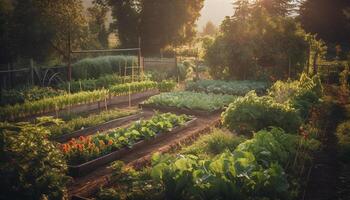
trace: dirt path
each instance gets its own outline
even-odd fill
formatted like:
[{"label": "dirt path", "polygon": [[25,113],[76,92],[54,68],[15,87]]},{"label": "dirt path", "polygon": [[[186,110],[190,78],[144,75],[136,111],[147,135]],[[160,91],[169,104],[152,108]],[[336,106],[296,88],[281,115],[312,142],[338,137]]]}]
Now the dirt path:
[{"label": "dirt path", "polygon": [[[161,151],[164,152],[170,150],[176,144],[189,142],[190,138],[196,137],[208,131],[213,125],[218,123],[220,118],[219,114],[214,116],[199,117],[196,123],[192,126],[176,134],[170,136],[162,140],[155,144],[151,144],[141,148],[137,151],[124,156],[121,160],[128,164],[130,163],[134,165],[141,165],[148,161],[153,152]],[[106,185],[110,176],[112,172],[106,165],[97,169],[93,172],[84,177],[74,179],[72,183],[68,187],[68,192],[70,197],[76,195],[88,197],[94,194],[100,186]]]},{"label": "dirt path", "polygon": [[337,125],[341,119],[337,119],[338,117],[336,111],[332,110],[331,116],[336,116],[334,117],[329,117],[326,127],[324,136],[321,140],[323,148],[315,154],[314,163],[310,176],[310,177],[303,200],[337,200],[337,184],[339,173],[340,168],[339,163],[337,156],[337,139],[335,135]]}]

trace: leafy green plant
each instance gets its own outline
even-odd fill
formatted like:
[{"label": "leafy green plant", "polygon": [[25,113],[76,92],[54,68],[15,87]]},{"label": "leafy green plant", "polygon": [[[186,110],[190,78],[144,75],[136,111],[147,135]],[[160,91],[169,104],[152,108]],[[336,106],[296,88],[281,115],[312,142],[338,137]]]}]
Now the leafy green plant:
[{"label": "leafy green plant", "polygon": [[192,118],[186,115],[177,115],[169,113],[159,114],[158,113],[148,120],[143,120],[137,121],[133,123],[127,128],[120,128],[108,132],[103,134],[99,134],[91,136],[86,137],[81,137],[78,139],[73,139],[66,144],[62,144],[62,150],[69,164],[80,164],[120,149],[124,147],[131,147],[137,142],[141,140],[147,140],[153,138],[157,135],[167,132],[174,128],[178,126],[182,126]]},{"label": "leafy green plant", "polygon": [[232,81],[212,80],[200,80],[195,82],[191,81],[186,83],[186,90],[190,91],[201,92],[220,94],[239,95],[239,96],[244,95],[249,92],[249,91],[254,90],[258,93],[263,93],[265,92],[267,87],[267,83],[266,82],[256,81],[244,80],[246,81]]},{"label": "leafy green plant", "polygon": [[201,137],[197,140],[191,145],[187,147],[186,147],[179,152],[182,154],[191,154],[199,156],[201,155],[206,156],[211,156],[223,153],[227,150],[233,151],[237,146],[245,140],[246,139],[242,136],[238,136],[229,132],[230,131],[226,131],[219,129],[214,129],[212,132],[207,135]]},{"label": "leafy green plant", "polygon": [[289,132],[296,132],[300,126],[302,122],[298,112],[288,104],[284,104],[278,103],[272,98],[268,96],[258,97],[255,92],[250,92],[244,97],[240,97],[230,104],[226,111],[222,113],[222,120],[224,126],[231,130],[235,130],[241,133],[250,133],[253,131],[257,131],[266,128],[270,126],[276,126],[280,127]]},{"label": "leafy green plant", "polygon": [[110,87],[109,90],[110,94],[115,95],[113,96],[125,95],[129,93],[134,93],[141,92],[152,89],[156,89],[157,87],[157,83],[152,81],[144,81],[140,82],[134,82],[123,84],[115,85]]},{"label": "leafy green plant", "polygon": [[139,111],[135,110],[128,110],[114,109],[112,110],[104,111],[100,113],[96,114],[89,115],[85,117],[81,116],[79,116],[70,120],[66,121],[63,123],[58,125],[54,125],[47,128],[50,130],[50,137],[52,138],[63,135],[71,133],[78,130],[90,127],[104,123],[111,120],[135,114]]},{"label": "leafy green plant", "polygon": [[235,96],[227,95],[219,95],[200,93],[189,92],[185,91],[186,92],[178,92],[162,93],[158,95],[153,96],[144,102],[144,104],[151,104],[163,106],[167,106],[180,108],[195,109],[208,111],[212,111],[224,108],[224,107],[237,98]]},{"label": "leafy green plant", "polygon": [[67,166],[63,155],[59,149],[51,142],[47,138],[48,130],[43,127],[44,121],[37,124],[21,123],[16,124],[0,123],[0,175],[1,179],[0,186],[0,199],[45,199],[60,200],[67,197],[66,183],[69,179],[65,174],[67,170]]}]

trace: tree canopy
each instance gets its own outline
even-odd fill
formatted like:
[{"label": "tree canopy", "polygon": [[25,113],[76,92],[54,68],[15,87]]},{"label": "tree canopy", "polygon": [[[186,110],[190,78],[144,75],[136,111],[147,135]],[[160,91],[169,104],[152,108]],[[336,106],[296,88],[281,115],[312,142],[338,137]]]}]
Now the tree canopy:
[{"label": "tree canopy", "polygon": [[110,5],[112,9],[112,15],[115,21],[112,26],[117,33],[123,47],[130,47],[138,45],[138,38],[141,38],[143,53],[150,55],[159,53],[159,50],[169,45],[179,45],[189,41],[195,36],[195,23],[200,15],[199,13],[203,6],[204,0],[193,0],[189,1],[185,0],[154,0],[150,1],[146,0],[127,0],[123,1],[115,0],[106,0],[104,2]]}]

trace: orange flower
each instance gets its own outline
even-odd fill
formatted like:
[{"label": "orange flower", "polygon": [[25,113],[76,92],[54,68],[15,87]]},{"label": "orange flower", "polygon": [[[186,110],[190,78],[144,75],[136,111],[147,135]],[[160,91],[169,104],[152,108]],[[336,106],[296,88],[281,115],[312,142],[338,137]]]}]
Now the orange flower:
[{"label": "orange flower", "polygon": [[85,140],[84,136],[80,136],[79,139],[80,141],[84,141]]},{"label": "orange flower", "polygon": [[113,143],[112,139],[111,141],[110,139],[108,142],[108,145],[112,145]]}]

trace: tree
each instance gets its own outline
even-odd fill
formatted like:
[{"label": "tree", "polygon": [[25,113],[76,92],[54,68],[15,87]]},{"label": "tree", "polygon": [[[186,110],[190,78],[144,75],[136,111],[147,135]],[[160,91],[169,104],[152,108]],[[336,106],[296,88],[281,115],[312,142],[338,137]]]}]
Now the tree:
[{"label": "tree", "polygon": [[[0,18],[5,20],[5,29],[2,29],[0,35],[6,38],[6,40],[0,40],[0,46],[6,47],[5,52],[11,52],[11,56],[5,55],[8,58],[0,61],[4,63],[14,62],[19,58],[33,58],[39,61],[44,61],[52,56],[56,56],[67,59],[68,55],[68,38],[71,37],[73,48],[79,48],[85,38],[84,33],[86,25],[85,18],[83,12],[82,0],[63,0],[59,1],[51,0],[22,0],[20,1],[9,1],[9,4],[4,4],[2,0],[0,4],[0,9],[5,9],[6,13],[1,12],[5,17],[1,16]],[[5,5],[10,5],[10,9],[6,9]]]},{"label": "tree", "polygon": [[109,10],[110,9],[106,6],[99,4],[95,3],[94,2],[93,7],[88,8],[88,17],[89,31],[90,35],[92,35],[97,42],[98,43],[96,48],[108,48],[108,39],[109,33],[106,28],[107,14]]},{"label": "tree", "polygon": [[258,78],[262,78],[268,76],[279,78],[286,78],[299,72],[302,71],[307,59],[307,43],[305,39],[305,34],[292,17],[272,14],[266,9],[248,1],[241,0],[236,3],[236,10],[233,17],[227,17],[221,25],[221,30],[222,34],[217,37],[212,46],[207,49],[206,60],[210,67],[211,74],[219,78],[237,79]]},{"label": "tree", "polygon": [[143,53],[148,54],[152,54],[159,53],[159,50],[169,45],[179,45],[190,41],[195,35],[195,23],[200,15],[199,12],[203,6],[204,0],[193,0],[189,1],[185,0],[127,0],[123,1],[117,0],[100,0],[100,2],[109,4],[112,9],[112,15],[115,21],[111,26],[117,31],[122,47],[129,47],[138,46],[138,38],[141,37]]},{"label": "tree", "polygon": [[208,21],[203,29],[202,34],[202,36],[214,36],[218,31],[216,26],[210,21]]},{"label": "tree", "polygon": [[306,31],[311,33],[316,34],[318,39],[321,39],[328,43],[328,45],[333,44],[333,46],[339,44],[348,49],[350,40],[349,36],[350,34],[350,19],[346,15],[346,10],[350,8],[350,1],[346,0],[306,0],[302,2],[300,9],[300,14],[299,19],[303,27]]}]

